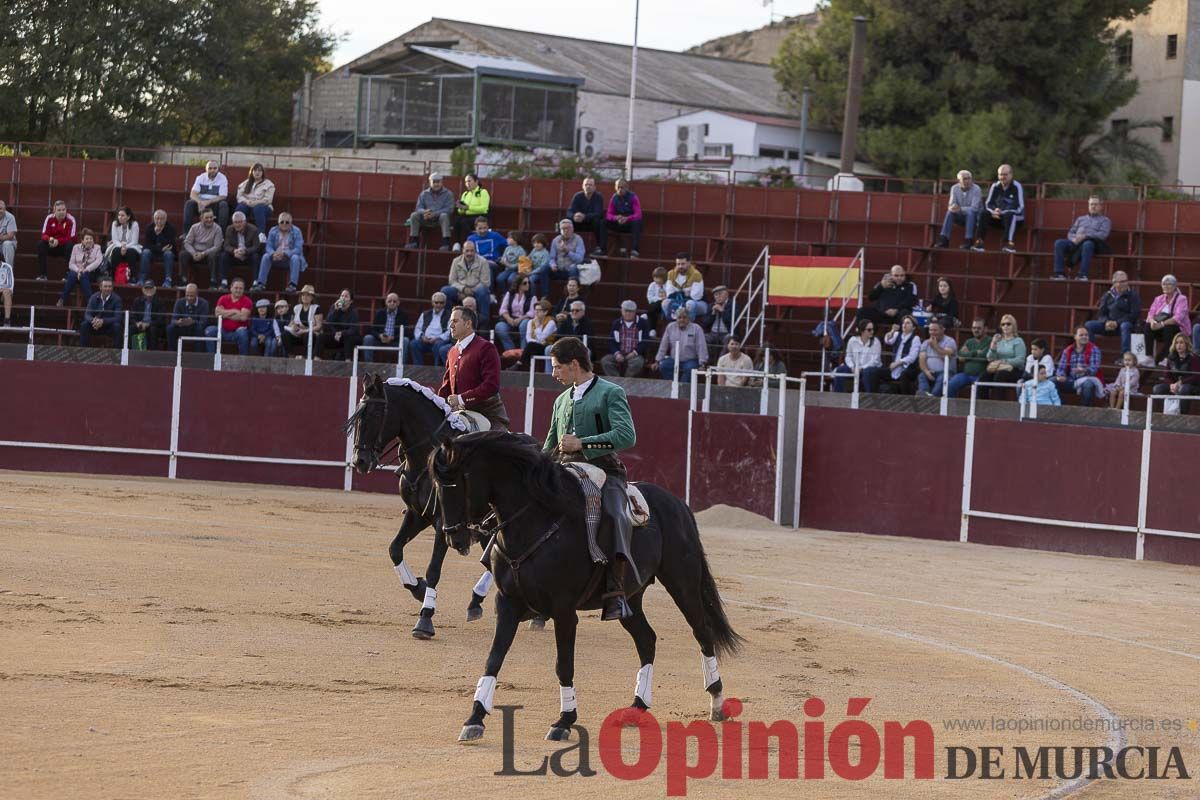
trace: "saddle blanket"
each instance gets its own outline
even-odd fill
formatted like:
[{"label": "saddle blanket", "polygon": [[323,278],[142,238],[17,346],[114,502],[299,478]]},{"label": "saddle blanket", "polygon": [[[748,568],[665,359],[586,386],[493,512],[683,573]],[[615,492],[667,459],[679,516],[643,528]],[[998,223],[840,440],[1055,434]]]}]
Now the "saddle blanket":
[{"label": "saddle blanket", "polygon": [[[645,526],[649,520],[649,508],[643,495],[635,483],[627,483],[626,488],[628,502],[627,509],[632,526],[637,527]],[[594,486],[598,493],[602,490],[607,477],[606,473],[600,468],[585,462],[572,462],[565,466],[571,469],[582,484],[586,479]]]},{"label": "saddle blanket", "polygon": [[[466,410],[458,410],[450,413],[448,416],[453,419],[461,420],[465,427],[465,432],[470,433],[487,431],[491,429],[491,424],[487,418],[477,412]],[[452,422],[450,426],[458,430],[464,430],[464,428]]]}]

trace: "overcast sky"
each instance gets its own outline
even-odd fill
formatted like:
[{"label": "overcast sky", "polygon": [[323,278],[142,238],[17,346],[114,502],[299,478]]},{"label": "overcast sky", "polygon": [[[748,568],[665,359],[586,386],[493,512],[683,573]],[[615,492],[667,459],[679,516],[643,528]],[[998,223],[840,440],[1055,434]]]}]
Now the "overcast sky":
[{"label": "overcast sky", "polygon": [[[438,11],[437,5],[405,0],[319,0],[325,26],[345,36],[335,53],[334,64],[339,66],[429,20],[434,14],[450,19],[627,44],[632,44],[634,0],[613,0],[584,13],[585,6],[567,6],[559,10],[544,0],[510,0],[506,1],[460,0]],[[759,0],[642,0],[640,10],[639,45],[680,51],[714,37],[767,25],[771,11]],[[816,0],[775,0],[775,17],[811,12]]]}]

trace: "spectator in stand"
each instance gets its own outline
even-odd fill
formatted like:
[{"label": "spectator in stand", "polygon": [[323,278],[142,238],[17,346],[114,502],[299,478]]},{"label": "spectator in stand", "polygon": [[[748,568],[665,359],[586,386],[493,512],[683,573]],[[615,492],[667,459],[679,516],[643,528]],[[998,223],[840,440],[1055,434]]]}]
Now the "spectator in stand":
[{"label": "spectator in stand", "polygon": [[138,334],[144,334],[146,343],[145,349],[158,350],[166,335],[167,314],[162,303],[156,296],[156,285],[151,279],[141,283],[142,294],[133,302],[130,315],[131,329],[131,337]]},{"label": "spectator in stand", "polygon": [[[442,292],[436,292],[431,297],[432,308],[423,312],[419,317],[414,330],[413,340],[410,349],[413,365],[423,365],[427,356],[432,356],[434,366],[443,366],[443,359],[439,353],[448,351],[451,336],[449,328],[450,310],[447,305],[447,296]],[[446,347],[445,351],[441,350],[442,346]]]},{"label": "spectator in stand", "polygon": [[1112,274],[1112,288],[1105,293],[1099,304],[1098,319],[1085,322],[1090,338],[1095,339],[1102,335],[1109,336],[1120,335],[1121,353],[1131,351],[1131,335],[1141,318],[1141,299],[1137,292],[1132,288],[1124,271],[1117,270]]},{"label": "spectator in stand", "polygon": [[[718,368],[732,370],[753,371],[753,360],[743,352],[741,341],[732,335],[727,337],[725,344],[726,352],[719,357],[717,363]],[[723,386],[739,387],[747,386],[752,376],[747,375],[730,375],[718,374],[717,379],[717,384]]]},{"label": "spectator in stand", "polygon": [[971,335],[959,349],[958,357],[961,368],[950,380],[948,392],[951,397],[958,397],[962,390],[981,379],[986,369],[988,361],[987,354],[989,347],[985,320],[976,318],[971,324]]},{"label": "spectator in stand", "polygon": [[292,317],[291,310],[287,300],[280,298],[275,304],[271,327],[271,337],[266,343],[266,356],[273,357],[281,355],[287,357],[284,345],[284,335],[291,322]]},{"label": "spectator in stand", "polygon": [[466,240],[475,243],[477,254],[489,262],[493,274],[499,271],[498,266],[507,247],[507,239],[500,233],[491,229],[487,217],[481,216],[476,218],[474,225],[474,231]]},{"label": "spectator in stand", "polygon": [[[251,318],[249,328],[250,346],[251,352],[269,357],[274,355],[278,348],[274,329],[275,321],[271,315],[271,302],[264,297],[254,303],[255,314]],[[286,309],[286,301],[283,302]]]},{"label": "spectator in stand", "polygon": [[[787,375],[787,365],[779,355],[779,351],[768,342],[764,342],[762,347],[755,361],[754,370],[761,372],[766,372],[771,375]],[[761,386],[761,379],[755,379],[753,383],[757,386]]]},{"label": "spectator in stand", "polygon": [[[859,384],[862,391],[873,393],[878,391],[880,378],[885,371],[881,356],[882,349],[879,340],[875,338],[875,324],[867,319],[860,319],[856,321],[855,334],[847,342],[844,362],[836,368],[835,372],[844,375],[852,375],[857,371],[859,375]],[[836,377],[833,386],[835,392],[847,392],[852,390],[852,383],[848,378]]]},{"label": "spectator in stand", "polygon": [[[507,244],[498,262],[493,269],[493,284],[498,287],[508,287],[513,277],[519,274],[529,275],[532,270],[532,262],[527,259],[528,253],[520,243],[523,233],[511,230],[506,240]],[[526,259],[525,265],[526,269],[522,272],[522,259]],[[498,268],[500,270],[499,274],[495,274]]]},{"label": "spectator in stand", "polygon": [[126,206],[117,209],[115,219],[110,226],[110,238],[105,253],[103,271],[116,277],[118,265],[125,264],[129,272],[124,282],[133,284],[135,266],[140,266],[140,233],[139,226],[131,209]]},{"label": "spectator in stand", "polygon": [[1073,223],[1064,239],[1056,240],[1054,246],[1054,280],[1066,280],[1065,270],[1067,263],[1080,265],[1075,279],[1087,282],[1089,269],[1094,254],[1105,255],[1111,253],[1107,240],[1111,232],[1111,220],[1102,213],[1103,202],[1097,195],[1088,198],[1088,214],[1078,217]]},{"label": "spectator in stand", "polygon": [[[585,246],[582,238],[575,233],[573,221],[566,219],[559,222],[559,234],[551,241],[549,268],[534,280],[534,286],[543,298],[548,297],[550,289],[549,283],[551,279],[560,280],[579,279],[579,264],[585,260]],[[540,275],[535,262],[534,276]]]},{"label": "spectator in stand", "polygon": [[[478,176],[474,173],[467,173],[464,177],[464,189],[455,207],[453,226],[454,252],[460,252],[461,244],[468,229],[477,229],[479,217],[486,218],[490,211],[490,193],[479,184]],[[485,255],[481,248],[480,253]]]},{"label": "spectator in stand", "polygon": [[1192,327],[1192,340],[1194,349],[1200,351],[1200,316],[1198,316],[1196,324]]},{"label": "spectator in stand", "polygon": [[915,390],[915,383],[919,368],[919,360],[923,345],[915,318],[911,315],[905,315],[898,327],[894,325],[884,338],[884,344],[890,348],[891,356],[885,375],[880,376],[882,380],[895,385],[889,388],[901,394],[913,394]]},{"label": "spectator in stand", "polygon": [[58,200],[53,203],[53,210],[44,221],[41,232],[41,238],[37,250],[39,269],[37,280],[42,281],[48,280],[47,259],[50,256],[60,257],[69,260],[76,238],[77,227],[75,218],[67,212],[65,201]]},{"label": "spectator in stand", "polygon": [[115,344],[121,340],[123,329],[122,304],[120,298],[113,291],[113,280],[105,276],[100,282],[100,290],[90,296],[79,329],[80,345],[87,348],[90,344],[90,337],[97,334],[109,336]]},{"label": "spectator in stand", "polygon": [[228,277],[232,266],[248,267],[252,276],[255,268],[260,262],[260,252],[263,245],[260,229],[247,221],[246,214],[240,209],[233,214],[231,225],[225,230],[219,270],[220,284],[221,288],[228,288]]},{"label": "spectator in stand", "polygon": [[[393,292],[385,296],[384,307],[376,311],[369,333],[364,338],[363,345],[371,346],[400,347],[400,358],[408,362],[408,338],[401,335],[408,324],[407,316],[401,308],[399,295]],[[369,363],[374,361],[374,351],[364,350],[362,354],[362,360]],[[385,360],[394,360],[387,357]]]},{"label": "spectator in stand", "polygon": [[604,197],[596,191],[596,180],[590,176],[583,179],[581,191],[574,195],[565,216],[572,221],[578,232],[593,232],[597,243],[590,253],[594,256],[603,256],[606,252],[607,221]]},{"label": "spectator in stand", "polygon": [[1051,372],[1045,364],[1038,363],[1037,368],[1037,379],[1022,382],[1021,391],[1022,402],[1026,405],[1044,405],[1061,406],[1061,398],[1055,386],[1055,381],[1051,379]]},{"label": "spectator in stand", "polygon": [[1052,356],[1049,352],[1049,346],[1045,339],[1035,338],[1029,344],[1029,354],[1026,359],[1020,382],[1032,380],[1039,366],[1044,366],[1052,378],[1056,372],[1056,365]]},{"label": "spectator in stand", "polygon": [[249,355],[249,321],[253,311],[252,302],[244,292],[245,286],[243,278],[236,278],[230,283],[229,293],[219,298],[216,304],[215,313],[217,324],[206,328],[205,335],[209,337],[217,337],[219,332],[219,341],[206,342],[209,353],[215,353],[219,344],[230,342],[236,343],[239,355],[244,356]]},{"label": "spectator in stand", "polygon": [[[474,296],[469,295],[461,299],[459,307],[469,309],[476,315],[475,332],[483,338],[489,338],[487,323],[479,317],[479,313],[478,304]],[[454,343],[452,332],[450,341],[446,347],[453,347]]]},{"label": "spectator in stand", "polygon": [[955,225],[965,227],[964,239],[961,249],[966,250],[971,248],[983,206],[981,188],[973,182],[972,172],[961,169],[957,174],[958,182],[951,188],[948,206],[941,231],[934,244],[935,249],[949,247],[951,231]]},{"label": "spectator in stand", "polygon": [[729,289],[724,285],[719,285],[713,289],[713,300],[701,324],[705,328],[707,337],[710,343],[726,342],[732,333],[733,323],[733,306],[729,301]]},{"label": "spectator in stand", "polygon": [[1113,383],[1108,384],[1104,387],[1108,395],[1110,408],[1123,408],[1126,398],[1138,395],[1140,386],[1140,372],[1137,366],[1137,360],[1132,352],[1126,351],[1122,357],[1122,367]]},{"label": "spectator in stand", "polygon": [[229,221],[229,206],[228,202],[229,186],[227,177],[220,171],[218,162],[209,160],[206,164],[204,172],[194,180],[189,199],[185,204],[183,225],[185,230],[190,230],[196,219],[206,210],[212,210],[222,231]]},{"label": "spectator in stand", "polygon": [[994,226],[1002,229],[1006,237],[1001,252],[1010,253],[1016,252],[1015,233],[1023,222],[1025,209],[1025,199],[1022,185],[1013,179],[1012,166],[1005,164],[999,167],[997,173],[998,179],[989,190],[977,229],[977,237],[972,248],[976,252],[984,252],[984,239],[988,228]]},{"label": "spectator in stand", "polygon": [[13,268],[11,264],[6,261],[0,261],[0,297],[3,301],[4,315],[2,326],[6,328],[12,326],[12,314],[13,292],[15,282]]},{"label": "spectator in stand", "polygon": [[160,209],[155,211],[152,218],[152,225],[147,227],[144,235],[139,274],[139,283],[150,278],[151,265],[156,260],[163,262],[164,276],[162,287],[170,289],[173,285],[175,254],[175,246],[177,234],[174,228],[167,220],[166,212]]},{"label": "spectator in stand", "polygon": [[259,274],[251,291],[265,290],[271,268],[285,268],[289,270],[289,282],[285,290],[290,293],[296,291],[300,274],[307,269],[307,263],[303,253],[304,243],[302,232],[294,224],[292,216],[285,211],[278,215],[276,227],[272,228],[268,236],[263,255],[260,262]]},{"label": "spectator in stand", "polygon": [[928,311],[932,318],[936,318],[942,321],[945,328],[954,329],[960,326],[959,311],[959,304],[949,280],[940,276],[937,280],[937,291],[927,305]]},{"label": "spectator in stand", "polygon": [[310,331],[315,356],[324,321],[318,305],[315,301],[315,287],[307,283],[300,291],[299,302],[294,306],[291,319],[287,329],[283,333],[283,347],[285,356],[293,356],[298,359],[306,358],[309,352]]},{"label": "spectator in stand", "polygon": [[643,213],[638,196],[630,190],[628,182],[623,178],[616,181],[614,194],[610,199],[606,216],[606,226],[608,230],[621,234],[630,234],[631,240],[629,255],[633,258],[638,258],[640,241],[643,225]]},{"label": "spectator in stand", "polygon": [[[1200,356],[1197,356],[1187,335],[1179,332],[1172,341],[1170,351],[1166,359],[1167,374],[1153,387],[1153,394],[1157,396],[1200,396]],[[1180,405],[1180,413],[1187,413],[1189,401],[1177,401]]]},{"label": "spectator in stand", "polygon": [[581,290],[581,285],[578,279],[569,279],[567,282],[564,296],[552,306],[552,314],[555,318],[557,325],[561,327],[567,320],[569,316],[569,311],[571,304],[582,299]]},{"label": "spectator in stand", "polygon": [[[169,348],[174,352],[177,348],[177,342],[180,337],[203,336],[205,332],[209,308],[208,302],[198,295],[198,288],[196,284],[190,283],[185,286],[185,295],[177,300],[173,308],[171,319],[166,329]],[[203,349],[202,343],[194,343],[194,349]]]},{"label": "spectator in stand", "polygon": [[915,285],[908,281],[906,271],[901,265],[896,264],[869,293],[867,299],[875,305],[861,307],[857,318],[865,318],[882,325],[894,325],[906,315],[911,315],[918,302],[918,298]]},{"label": "spectator in stand", "polygon": [[543,298],[535,306],[535,313],[534,317],[525,328],[525,340],[520,359],[515,363],[513,368],[528,369],[534,357],[543,356],[556,337],[557,326],[551,311],[551,305],[549,301]]},{"label": "spectator in stand", "polygon": [[516,345],[512,336],[515,332],[518,342],[523,338],[525,327],[534,316],[534,308],[539,299],[531,293],[531,282],[528,276],[513,276],[499,307],[499,318],[495,326],[496,338],[502,351],[515,350]]},{"label": "spectator in stand", "polygon": [[1189,299],[1179,291],[1177,281],[1174,275],[1168,274],[1161,279],[1162,294],[1153,301],[1146,318],[1146,335],[1153,343],[1153,361],[1159,363],[1166,358],[1167,351],[1176,334],[1191,329]]},{"label": "spectator in stand", "polygon": [[600,363],[605,375],[612,376],[639,377],[644,370],[650,330],[646,318],[637,316],[637,304],[631,300],[624,300],[621,305],[621,315],[611,324],[610,341],[610,352],[601,358]]},{"label": "spectator in stand", "polygon": [[1089,341],[1089,337],[1086,327],[1080,325],[1076,330],[1074,343],[1066,348],[1060,356],[1055,377],[1060,393],[1073,393],[1079,395],[1082,405],[1091,406],[1097,397],[1103,397],[1104,393],[1100,349]]},{"label": "spectator in stand", "polygon": [[586,304],[580,300],[575,300],[570,304],[566,319],[560,323],[556,318],[556,336],[570,336],[580,339],[590,351],[595,344],[591,319],[586,316]]},{"label": "spectator in stand", "polygon": [[[993,337],[987,354],[988,364],[985,370],[987,382],[1015,383],[1020,380],[1027,353],[1025,342],[1019,335],[1015,318],[1010,314],[1006,314],[1001,317],[1000,329]],[[979,390],[979,397],[987,397],[985,386]]]},{"label": "spectator in stand", "polygon": [[56,305],[62,307],[78,285],[82,287],[83,295],[90,298],[94,296],[92,292],[91,277],[101,267],[103,260],[101,249],[95,242],[94,233],[86,228],[81,231],[79,244],[75,245],[71,252],[64,286]]},{"label": "spectator in stand", "polygon": [[448,284],[441,289],[451,307],[457,304],[460,296],[473,295],[479,305],[481,317],[486,320],[490,309],[491,270],[487,261],[478,255],[475,242],[469,239],[463,244],[461,254],[453,259],[449,273]]},{"label": "spectator in stand", "polygon": [[692,322],[687,307],[683,305],[675,313],[675,324],[669,324],[664,331],[657,353],[656,359],[658,363],[660,376],[668,380],[673,380],[676,362],[679,366],[679,378],[681,382],[690,382],[692,370],[704,368],[709,359],[709,355],[703,331],[698,324]]},{"label": "spectator in stand", "polygon": [[[549,271],[551,267],[552,257],[544,234],[538,233],[531,238],[531,248],[529,253],[531,285],[535,291],[540,291],[544,285],[548,291],[549,283]],[[524,268],[519,267],[519,271]]]},{"label": "spectator in stand", "polygon": [[940,318],[933,318],[928,325],[928,338],[921,346],[918,361],[919,368],[918,381],[919,392],[927,396],[942,396],[944,382],[955,373],[957,345],[954,339],[946,334],[944,326]]},{"label": "spectator in stand", "polygon": [[324,319],[320,336],[319,351],[335,350],[335,360],[354,361],[354,348],[361,342],[360,333],[360,322],[358,312],[354,305],[354,296],[351,289],[345,287]]},{"label": "spectator in stand", "polygon": [[235,208],[235,218],[237,212],[241,212],[245,220],[248,214],[254,218],[254,230],[260,240],[260,244],[265,242],[265,235],[269,214],[271,213],[276,189],[272,181],[266,177],[264,165],[256,163],[250,168],[247,179],[237,187],[237,204]]},{"label": "spectator in stand", "polygon": [[703,276],[690,260],[688,253],[678,253],[675,258],[675,267],[669,274],[666,286],[667,298],[664,304],[664,312],[668,318],[674,318],[675,312],[685,306],[691,319],[698,319],[708,312],[708,307],[704,300],[704,281]]},{"label": "spectator in stand", "polygon": [[183,250],[180,256],[180,272],[182,281],[193,282],[192,265],[195,262],[207,262],[210,274],[209,290],[219,289],[218,271],[223,244],[223,236],[221,227],[217,225],[212,208],[205,208],[200,215],[200,221],[189,228],[184,239]]},{"label": "spectator in stand", "polygon": [[434,172],[429,175],[429,187],[422,191],[418,198],[416,209],[409,218],[410,236],[406,248],[411,250],[420,246],[420,231],[424,228],[441,228],[442,239],[439,250],[448,251],[451,247],[451,230],[455,204],[453,196],[450,191],[444,188],[441,173]]},{"label": "spectator in stand", "polygon": [[657,336],[657,327],[665,312],[665,304],[668,294],[667,284],[668,272],[665,267],[658,267],[653,270],[652,280],[648,286],[646,294],[647,300],[647,319],[652,338]]},{"label": "spectator in stand", "polygon": [[15,264],[17,227],[14,215],[8,210],[6,202],[0,199],[0,261],[11,265]]}]

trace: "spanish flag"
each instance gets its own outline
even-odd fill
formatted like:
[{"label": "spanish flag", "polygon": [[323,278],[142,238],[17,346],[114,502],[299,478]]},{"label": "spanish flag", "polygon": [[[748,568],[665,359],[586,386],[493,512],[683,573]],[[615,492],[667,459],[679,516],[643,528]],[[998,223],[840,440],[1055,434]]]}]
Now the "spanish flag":
[{"label": "spanish flag", "polygon": [[768,284],[768,304],[775,305],[809,307],[824,307],[827,297],[832,307],[841,307],[844,297],[846,307],[855,307],[858,303],[860,269],[849,269],[858,261],[857,257],[781,256],[771,256],[769,261]]}]

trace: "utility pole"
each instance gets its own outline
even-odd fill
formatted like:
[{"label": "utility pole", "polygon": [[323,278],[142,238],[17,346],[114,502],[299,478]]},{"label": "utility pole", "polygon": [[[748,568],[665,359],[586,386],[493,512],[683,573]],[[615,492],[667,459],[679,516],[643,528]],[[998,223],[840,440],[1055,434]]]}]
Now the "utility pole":
[{"label": "utility pole", "polygon": [[805,159],[806,151],[806,143],[809,120],[809,114],[811,91],[810,87],[806,85],[802,90],[802,96],[800,120],[799,146],[798,165],[798,172],[802,177],[805,173],[806,165]]},{"label": "utility pole", "polygon": [[627,141],[624,177],[628,180],[632,180],[632,159],[637,70],[638,38],[638,25],[640,10],[640,0],[635,0],[635,6],[634,33],[631,62],[631,80],[630,84],[627,135]]},{"label": "utility pole", "polygon": [[858,15],[854,20],[842,139],[840,173],[852,175],[856,156],[856,140],[861,101],[866,41],[866,18]]}]

